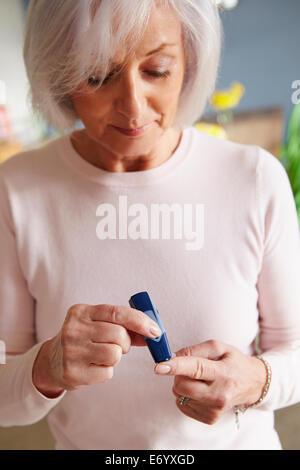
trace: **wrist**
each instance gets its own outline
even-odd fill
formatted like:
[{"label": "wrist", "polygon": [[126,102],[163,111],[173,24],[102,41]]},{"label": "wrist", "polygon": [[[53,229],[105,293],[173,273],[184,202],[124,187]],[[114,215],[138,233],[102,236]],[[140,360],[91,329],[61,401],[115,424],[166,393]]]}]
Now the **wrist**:
[{"label": "wrist", "polygon": [[48,340],[44,343],[43,343],[34,362],[32,370],[32,380],[33,384],[38,391],[42,394],[48,398],[56,398],[63,393],[64,389],[57,382],[53,374],[53,364],[51,367],[51,354],[52,340]]},{"label": "wrist", "polygon": [[252,356],[251,359],[255,368],[253,372],[253,378],[254,380],[253,385],[253,389],[251,395],[249,395],[249,398],[245,404],[247,407],[252,406],[257,403],[263,394],[267,379],[267,374],[266,367],[263,361],[257,356]]},{"label": "wrist", "polygon": [[248,400],[240,407],[244,411],[249,408],[255,406],[259,405],[265,398],[269,390],[271,382],[272,374],[271,366],[269,364],[262,356],[255,356],[250,358],[255,362],[256,367],[255,372],[253,375],[255,378],[255,387],[252,388],[253,392],[252,394],[248,396]]},{"label": "wrist", "polygon": [[[254,407],[260,404],[265,398],[269,390],[271,382],[272,374],[271,366],[269,364],[262,356],[250,357],[255,360],[257,368],[256,371],[261,371],[255,376],[258,385],[256,392],[256,399],[250,400],[243,405],[238,405],[234,406],[234,410],[236,418],[236,423],[238,430],[240,426],[239,421],[239,416],[240,412],[244,413],[248,408]],[[262,364],[264,368],[264,375],[262,375],[262,368],[258,369],[258,361]],[[263,386],[262,385],[262,377],[264,377]],[[259,392],[260,396],[258,397]]]}]

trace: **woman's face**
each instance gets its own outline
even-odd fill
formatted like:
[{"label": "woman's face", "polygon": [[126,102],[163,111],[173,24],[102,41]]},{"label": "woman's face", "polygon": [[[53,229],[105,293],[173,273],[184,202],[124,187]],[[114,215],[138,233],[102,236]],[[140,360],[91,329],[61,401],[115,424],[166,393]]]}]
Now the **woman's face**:
[{"label": "woman's face", "polygon": [[[90,77],[88,81],[80,85],[78,92],[72,95],[72,100],[75,108],[86,129],[88,136],[94,141],[111,152],[133,156],[150,152],[155,144],[172,126],[176,112],[184,76],[185,64],[180,21],[171,10],[166,10],[160,7],[156,7],[152,14],[146,31],[135,54],[131,56],[122,70],[114,76],[114,70],[118,71],[118,64],[123,64],[126,57],[126,50],[120,50],[113,60],[116,65],[109,73],[101,87],[97,89],[92,93],[85,93],[93,89],[97,83],[97,76]],[[128,135],[127,129],[136,129],[135,134]]]}]

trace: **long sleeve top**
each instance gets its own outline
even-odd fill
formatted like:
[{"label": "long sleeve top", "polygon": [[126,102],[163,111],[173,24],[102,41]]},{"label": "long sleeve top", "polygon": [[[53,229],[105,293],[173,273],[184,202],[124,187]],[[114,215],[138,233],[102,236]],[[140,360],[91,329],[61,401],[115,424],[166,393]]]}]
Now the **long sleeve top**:
[{"label": "long sleeve top", "polygon": [[[59,449],[280,449],[281,445],[274,427],[274,410],[300,401],[300,246],[296,207],[287,174],[279,160],[259,146],[243,145],[213,137],[188,126],[183,131],[180,144],[170,158],[155,168],[130,172],[108,172],[89,163],[74,150],[69,135],[65,135],[41,147],[15,155],[0,165],[0,345],[6,345],[7,364],[0,364],[0,426],[25,425],[36,422],[46,415]],[[106,382],[67,391],[55,399],[47,398],[36,389],[32,381],[32,367],[41,345],[60,331],[69,307],[77,303],[127,305],[130,297],[139,291],[148,291],[160,313],[172,351],[213,339],[232,345],[249,355],[256,355],[256,338],[263,355],[272,366],[272,379],[269,392],[261,405],[249,409],[241,416],[240,429],[236,428],[234,410],[227,410],[215,425],[207,425],[185,415],[177,408],[172,390],[174,377],[155,375],[153,361],[147,347],[132,347],[115,367],[113,377]]]}]

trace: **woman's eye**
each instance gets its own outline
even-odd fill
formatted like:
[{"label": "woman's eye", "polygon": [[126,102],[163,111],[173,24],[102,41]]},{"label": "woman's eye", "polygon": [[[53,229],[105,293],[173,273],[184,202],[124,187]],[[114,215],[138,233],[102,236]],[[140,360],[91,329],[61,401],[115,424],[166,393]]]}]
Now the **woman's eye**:
[{"label": "woman's eye", "polygon": [[101,84],[104,85],[112,78],[115,73],[116,72],[111,72],[102,80],[99,78],[95,76],[90,76],[88,80],[88,84],[91,86],[97,87],[98,86]]},{"label": "woman's eye", "polygon": [[[166,77],[170,75],[170,71],[168,70],[160,72],[161,71],[151,71],[149,70],[144,72],[151,77],[158,78],[162,78]],[[100,85],[101,81],[101,79],[95,76],[91,76],[88,80],[88,84],[93,87],[96,87]],[[116,72],[110,72],[112,73],[108,74],[102,82],[102,85],[105,85],[112,78],[115,73]]]},{"label": "woman's eye", "polygon": [[161,78],[166,77],[170,75],[170,71],[168,70],[162,72],[156,71],[147,71],[146,73],[151,76],[157,78]]},{"label": "woman's eye", "polygon": [[99,86],[99,85],[101,82],[102,81],[98,78],[94,76],[92,76],[88,78],[88,84],[91,86]]},{"label": "woman's eye", "polygon": [[106,84],[113,76],[115,73],[116,72],[112,72],[108,74],[103,81],[102,84]]}]

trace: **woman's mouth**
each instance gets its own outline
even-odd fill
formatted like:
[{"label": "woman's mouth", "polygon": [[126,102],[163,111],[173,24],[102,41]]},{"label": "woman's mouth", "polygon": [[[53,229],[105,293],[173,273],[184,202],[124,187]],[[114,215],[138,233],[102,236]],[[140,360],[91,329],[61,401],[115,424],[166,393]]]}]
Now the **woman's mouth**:
[{"label": "woman's mouth", "polygon": [[114,126],[113,127],[118,131],[123,134],[127,136],[133,137],[138,136],[142,134],[149,128],[151,124],[147,124],[139,128],[133,129],[126,129]]}]

